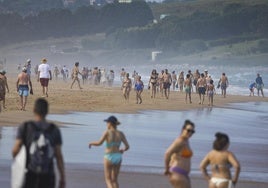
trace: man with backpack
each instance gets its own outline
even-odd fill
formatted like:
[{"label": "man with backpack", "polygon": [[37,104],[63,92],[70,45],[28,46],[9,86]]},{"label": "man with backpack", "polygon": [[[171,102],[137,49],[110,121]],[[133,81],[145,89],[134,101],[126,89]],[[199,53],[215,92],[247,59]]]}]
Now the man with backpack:
[{"label": "man with backpack", "polygon": [[44,98],[40,98],[35,101],[34,110],[35,121],[29,121],[25,122],[18,128],[18,132],[14,147],[13,146],[12,154],[14,159],[19,152],[22,145],[25,145],[26,149],[26,167],[27,171],[25,177],[24,188],[54,188],[56,185],[56,181],[54,169],[54,159],[56,159],[59,173],[59,182],[58,184],[60,188],[65,188],[65,177],[64,162],[62,153],[61,149],[62,141],[61,134],[59,128],[55,125],[46,121],[46,116],[48,112],[48,103]]}]

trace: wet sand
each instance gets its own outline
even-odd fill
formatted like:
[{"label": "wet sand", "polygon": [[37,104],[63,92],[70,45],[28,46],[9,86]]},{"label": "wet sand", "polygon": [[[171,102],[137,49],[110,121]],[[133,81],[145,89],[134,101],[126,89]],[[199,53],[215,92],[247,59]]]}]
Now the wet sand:
[{"label": "wet sand", "polygon": [[[66,180],[67,178],[66,187],[69,188],[104,188],[105,184],[103,171],[91,166],[87,164],[86,165],[82,164],[79,165],[75,164],[66,164]],[[166,176],[158,174],[137,173],[133,173],[122,171],[120,174],[119,179],[120,187],[127,188],[171,188],[171,187]],[[10,168],[8,164],[4,164],[0,163],[0,183],[1,187],[10,187]],[[243,181],[239,181],[235,188],[267,188],[268,183],[253,182]],[[191,177],[192,188],[207,188],[207,182],[203,178]]]},{"label": "wet sand", "polygon": [[[118,87],[111,87],[83,85],[83,91],[79,90],[77,85],[74,85],[74,89],[70,90],[70,80],[67,84],[60,80],[56,81],[50,81],[49,88],[49,96],[47,99],[50,104],[50,113],[67,113],[72,111],[91,112],[103,112],[126,113],[135,113],[146,110],[190,110],[200,108],[207,107],[207,99],[206,97],[204,105],[198,105],[199,100],[197,94],[193,94],[192,98],[193,104],[185,104],[185,94],[172,91],[168,100],[158,94],[156,99],[151,99],[149,90],[145,89],[142,95],[143,99],[143,104],[136,104],[135,94],[132,89],[129,102],[124,102],[122,95],[122,90]],[[16,79],[8,77],[10,93],[7,93],[6,100],[7,109],[0,113],[0,126],[16,126],[26,120],[33,118],[32,111],[34,100],[42,95],[40,84],[33,78],[33,83],[34,95],[28,97],[27,111],[19,111],[19,98],[15,89],[15,83]],[[103,171],[101,166],[97,169],[87,164],[66,164],[67,183],[67,187],[88,188],[88,187],[97,188],[101,188],[105,187],[103,175]],[[123,171],[119,176],[120,187],[132,188],[136,187],[145,188],[166,188],[171,187],[166,177],[160,174],[134,173]],[[219,95],[215,95],[214,106],[221,107],[229,103],[256,101],[263,101],[268,102],[268,98],[240,96],[228,95],[226,99]],[[9,187],[10,183],[10,166],[9,162],[0,162],[0,183],[1,187]],[[264,188],[268,187],[267,183],[240,181],[235,188],[254,188],[252,187]],[[204,188],[208,185],[203,178],[192,177],[192,188]]]},{"label": "wet sand", "polygon": [[[61,113],[67,113],[71,111],[90,112],[102,112],[125,113],[137,113],[138,111],[151,110],[174,110],[178,111],[195,109],[199,108],[208,107],[208,98],[205,99],[204,105],[199,105],[199,96],[195,93],[192,94],[192,104],[186,104],[185,99],[185,93],[181,93],[177,91],[171,91],[170,96],[168,100],[159,93],[155,99],[151,99],[150,90],[145,89],[142,94],[143,102],[142,104],[136,104],[135,90],[131,90],[130,99],[128,102],[124,101],[121,88],[119,87],[93,86],[88,84],[82,85],[83,89],[79,91],[77,84],[74,85],[73,89],[70,89],[70,80],[66,83],[61,80],[52,80],[49,84],[48,100],[50,104],[50,114]],[[0,126],[16,126],[24,121],[33,118],[32,109],[35,99],[42,96],[42,93],[40,83],[37,82],[35,77],[32,77],[34,95],[30,95],[27,102],[26,111],[20,111],[19,97],[16,91],[16,83],[15,74],[12,78],[8,77],[8,81],[10,92],[6,94],[6,103],[7,109],[3,110],[0,114],[1,119]],[[254,97],[234,95],[228,95],[225,99],[219,94],[214,96],[214,107],[222,107],[226,104],[236,102],[263,101],[268,102],[268,97]],[[220,93],[218,89],[216,93]]]}]

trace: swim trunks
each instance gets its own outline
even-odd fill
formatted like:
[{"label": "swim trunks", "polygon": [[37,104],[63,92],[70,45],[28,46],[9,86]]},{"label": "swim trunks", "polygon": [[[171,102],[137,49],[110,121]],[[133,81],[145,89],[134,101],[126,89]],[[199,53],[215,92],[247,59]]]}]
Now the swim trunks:
[{"label": "swim trunks", "polygon": [[164,82],[163,84],[163,88],[166,89],[170,88],[170,85],[172,85],[168,82]]},{"label": "swim trunks", "polygon": [[40,80],[41,86],[46,87],[47,87],[49,82],[49,78],[40,78]]},{"label": "swim trunks", "polygon": [[26,98],[29,94],[29,89],[28,85],[19,85],[19,90],[18,91],[20,96],[25,96]]},{"label": "swim trunks", "polygon": [[198,90],[199,94],[201,94],[205,95],[205,91],[206,91],[205,87],[199,87]]}]

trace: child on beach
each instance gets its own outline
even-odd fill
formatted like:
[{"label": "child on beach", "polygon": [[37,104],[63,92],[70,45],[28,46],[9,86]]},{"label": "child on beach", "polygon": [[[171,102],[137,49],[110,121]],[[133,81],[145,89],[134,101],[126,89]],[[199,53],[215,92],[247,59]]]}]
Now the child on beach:
[{"label": "child on beach", "polygon": [[142,102],[141,94],[142,94],[144,86],[143,82],[141,80],[141,76],[138,76],[134,87],[136,92],[136,102],[137,104],[141,104]]},{"label": "child on beach", "polygon": [[254,90],[256,86],[256,83],[254,82],[250,84],[249,87],[250,92],[249,96],[254,96]]},{"label": "child on beach", "polygon": [[212,80],[210,80],[210,82],[207,87],[208,97],[208,102],[209,100],[208,105],[209,106],[213,106],[213,99],[215,91],[215,87],[213,83],[215,82]]}]

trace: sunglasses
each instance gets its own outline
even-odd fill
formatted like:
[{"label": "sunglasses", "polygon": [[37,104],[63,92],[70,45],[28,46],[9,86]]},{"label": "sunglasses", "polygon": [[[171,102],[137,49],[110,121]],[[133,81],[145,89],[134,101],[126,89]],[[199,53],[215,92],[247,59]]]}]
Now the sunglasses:
[{"label": "sunglasses", "polygon": [[195,132],[195,130],[191,129],[186,129],[187,132],[190,133],[194,134]]}]

